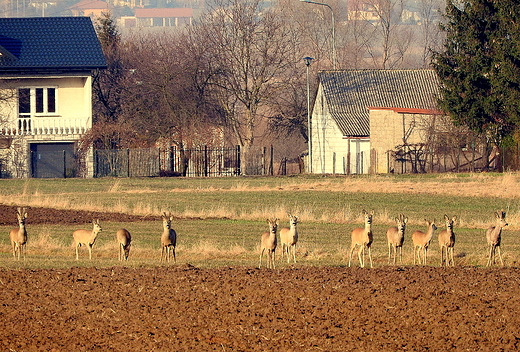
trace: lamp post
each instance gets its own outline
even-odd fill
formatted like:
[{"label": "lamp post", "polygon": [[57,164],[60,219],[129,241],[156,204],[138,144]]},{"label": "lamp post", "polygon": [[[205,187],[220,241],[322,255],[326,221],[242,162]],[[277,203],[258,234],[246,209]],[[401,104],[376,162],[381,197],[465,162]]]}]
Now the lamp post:
[{"label": "lamp post", "polygon": [[308,172],[312,174],[312,134],[311,123],[310,100],[310,96],[309,73],[309,66],[311,65],[313,58],[307,56],[303,58],[306,66],[306,70],[307,92],[307,123],[308,145],[308,150],[309,148],[308,155],[309,159],[308,166]]},{"label": "lamp post", "polygon": [[332,56],[333,68],[335,71],[336,67],[336,59],[335,38],[335,23],[334,12],[331,6],[327,4],[318,2],[316,2],[309,0],[299,0],[302,2],[313,4],[320,5],[328,7],[331,11],[332,29]]}]

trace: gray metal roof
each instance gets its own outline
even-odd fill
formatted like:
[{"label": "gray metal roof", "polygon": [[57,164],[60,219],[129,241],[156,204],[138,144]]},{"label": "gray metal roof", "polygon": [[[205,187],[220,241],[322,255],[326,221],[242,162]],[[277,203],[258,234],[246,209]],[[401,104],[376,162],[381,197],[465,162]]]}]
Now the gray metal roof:
[{"label": "gray metal roof", "polygon": [[0,73],[5,73],[23,70],[73,70],[103,68],[107,65],[90,17],[35,17],[33,18],[0,18]]},{"label": "gray metal roof", "polygon": [[412,109],[436,109],[436,103],[439,90],[437,77],[435,71],[423,69],[421,70],[345,70],[323,71],[318,73],[320,83],[323,87],[324,96],[328,104],[330,113],[340,129],[344,136],[370,136],[369,107]]}]

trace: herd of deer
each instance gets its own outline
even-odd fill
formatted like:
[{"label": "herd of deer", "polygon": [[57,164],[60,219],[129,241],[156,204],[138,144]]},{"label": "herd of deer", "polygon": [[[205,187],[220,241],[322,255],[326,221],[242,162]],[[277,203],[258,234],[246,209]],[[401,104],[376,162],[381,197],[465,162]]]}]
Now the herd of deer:
[{"label": "herd of deer", "polygon": [[[349,260],[350,267],[353,252],[358,246],[358,258],[362,268],[364,265],[365,248],[368,252],[371,268],[372,266],[371,247],[373,240],[373,235],[371,227],[372,223],[373,212],[369,213],[363,210],[365,222],[365,228],[355,228],[351,233],[352,241]],[[500,249],[502,229],[508,225],[505,219],[506,214],[503,210],[495,213],[496,225],[488,228],[486,232],[486,237],[489,248],[487,267],[496,263],[496,256],[497,252],[502,266],[503,262]],[[454,224],[457,218],[455,216],[450,219],[447,215],[444,215],[446,228],[441,231],[438,236],[439,245],[441,253],[441,266],[454,266],[454,261],[453,254],[455,242]],[[402,264],[402,249],[404,241],[407,219],[403,214],[401,214],[395,219],[397,226],[389,228],[386,233],[388,245],[388,262],[392,261],[392,251],[393,253],[393,263],[396,263],[397,250],[399,253],[399,259]],[[434,233],[437,228],[435,224],[435,220],[431,221],[425,220],[427,223],[427,232],[417,230],[412,233],[414,263],[426,265],[427,257],[427,251]]]},{"label": "herd of deer", "polygon": [[[17,208],[17,215],[19,227],[10,231],[10,239],[13,251],[14,258],[19,260],[22,254],[25,261],[26,246],[28,237],[25,225],[25,221],[27,217],[27,213],[25,208]],[[172,257],[176,261],[175,251],[177,234],[171,227],[173,216],[170,214],[163,213],[162,219],[163,223],[163,231],[161,235],[161,261],[170,261]],[[76,260],[79,260],[79,247],[84,246],[88,247],[89,254],[89,258],[92,259],[92,250],[99,233],[103,230],[98,220],[92,220],[93,230],[80,229],[73,232],[73,237],[76,254]],[[132,238],[128,230],[121,228],[116,231],[116,238],[119,248],[119,261],[128,260]]]},{"label": "herd of deer", "polygon": [[[353,253],[358,247],[358,259],[361,267],[365,267],[365,252],[367,250],[371,268],[373,267],[371,251],[371,246],[373,242],[372,221],[374,212],[369,213],[363,209],[365,227],[352,229],[351,236],[351,245],[348,265],[351,266]],[[395,218],[397,225],[389,228],[386,234],[388,246],[388,263],[396,264],[397,255],[399,251],[399,259],[402,264],[402,250],[404,242],[406,226],[408,218],[401,214]],[[502,266],[503,262],[500,249],[502,228],[508,225],[505,220],[506,214],[503,210],[495,213],[496,225],[488,228],[486,234],[489,251],[487,267],[496,263],[496,253]],[[457,218],[456,216],[450,218],[444,214],[446,228],[439,232],[438,238],[441,254],[441,266],[454,266],[454,257],[453,253],[455,242],[454,224]],[[412,233],[414,264],[426,265],[428,248],[437,227],[434,220],[430,222],[426,220],[427,224],[427,232],[417,230]],[[276,235],[278,223],[278,219],[268,219],[269,231],[262,234],[261,241],[260,268],[262,264],[262,257],[265,251],[267,252],[267,268],[274,268],[275,251],[277,246],[277,240]],[[282,258],[285,254],[289,263],[291,249],[293,254],[294,262],[296,262],[295,252],[298,239],[297,224],[297,217],[289,214],[290,222],[290,228],[281,228],[280,233],[280,239],[282,246]]]},{"label": "herd of deer", "polygon": [[[365,249],[368,253],[371,268],[373,266],[371,252],[371,246],[373,242],[372,221],[374,212],[363,211],[365,227],[352,229],[351,236],[352,241],[350,249],[349,262],[350,268],[354,251],[358,247],[358,259],[361,267],[365,267]],[[500,249],[502,229],[508,225],[505,219],[506,213],[502,210],[495,213],[496,225],[488,228],[486,234],[489,251],[487,267],[496,263],[496,253],[502,266],[503,262]],[[386,234],[388,245],[388,263],[392,262],[392,251],[393,253],[393,264],[396,264],[398,251],[401,264],[402,262],[402,250],[408,218],[401,214],[395,218],[397,225],[388,229]],[[454,266],[454,260],[453,253],[455,242],[454,224],[457,218],[444,215],[446,229],[440,231],[438,237],[441,254],[441,266]],[[281,228],[279,234],[282,250],[282,259],[285,255],[289,264],[292,258],[296,264],[296,245],[298,241],[298,233],[297,229],[298,217],[288,213],[290,226]],[[428,248],[437,226],[434,221],[426,221],[428,225],[426,232],[417,230],[412,233],[414,263],[426,265]],[[275,269],[275,253],[278,243],[277,236],[279,219],[266,219],[270,230],[263,233],[261,237],[261,250],[259,267],[262,267],[262,258],[265,252],[267,256],[267,267]],[[17,216],[19,227],[10,231],[10,238],[14,258],[19,260],[21,256],[25,259],[27,239],[27,232],[25,224],[27,213],[25,208],[18,207]],[[163,225],[163,231],[161,235],[161,261],[177,260],[175,252],[177,235],[171,224],[173,218],[171,214],[163,213],[162,219]],[[93,230],[80,229],[73,232],[76,260],[79,260],[79,247],[84,246],[88,247],[89,256],[92,260],[92,248],[98,235],[102,230],[99,220],[92,220]],[[128,260],[132,239],[129,230],[122,228],[116,231],[116,237],[119,247],[119,260]]]}]

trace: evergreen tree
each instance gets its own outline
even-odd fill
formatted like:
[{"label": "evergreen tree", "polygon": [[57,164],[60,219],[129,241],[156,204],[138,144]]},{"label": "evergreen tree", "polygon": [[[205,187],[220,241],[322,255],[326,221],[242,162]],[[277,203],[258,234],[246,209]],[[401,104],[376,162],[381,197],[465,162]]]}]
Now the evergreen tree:
[{"label": "evergreen tree", "polygon": [[441,82],[440,107],[451,116],[456,124],[467,126],[498,146],[520,126],[520,5],[519,0],[473,0],[457,1],[449,0],[446,9],[446,23],[440,27],[446,32],[444,51],[433,53],[433,67],[437,72]]}]

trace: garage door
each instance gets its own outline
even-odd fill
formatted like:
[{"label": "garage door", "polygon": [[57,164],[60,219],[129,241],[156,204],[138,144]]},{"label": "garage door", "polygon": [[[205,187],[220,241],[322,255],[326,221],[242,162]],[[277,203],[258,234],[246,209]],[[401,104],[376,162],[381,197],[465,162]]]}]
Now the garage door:
[{"label": "garage door", "polygon": [[75,173],[74,170],[75,165],[74,160],[74,143],[33,143],[30,145],[31,157],[31,175],[35,178],[58,178],[73,177]]}]

